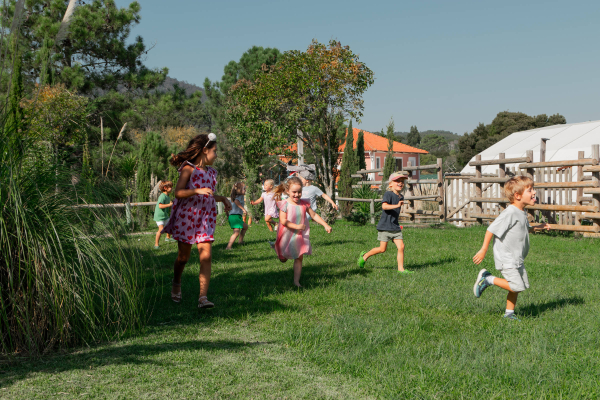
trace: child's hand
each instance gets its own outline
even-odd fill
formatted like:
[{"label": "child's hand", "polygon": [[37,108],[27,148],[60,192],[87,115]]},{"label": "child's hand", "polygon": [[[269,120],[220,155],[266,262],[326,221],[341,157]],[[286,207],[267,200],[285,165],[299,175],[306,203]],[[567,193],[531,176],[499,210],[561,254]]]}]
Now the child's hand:
[{"label": "child's hand", "polygon": [[232,210],[232,207],[230,201],[225,198],[224,197],[223,202],[225,211],[228,212]]},{"label": "child's hand", "polygon": [[547,223],[545,223],[539,228],[543,230],[548,230],[548,231],[552,229],[550,225]]},{"label": "child's hand", "polygon": [[213,195],[214,193],[212,189],[208,188],[203,188],[199,189],[196,189],[196,194],[201,195]]},{"label": "child's hand", "polygon": [[483,260],[484,259],[486,254],[486,250],[482,249],[480,251],[476,253],[476,254],[473,258],[473,262],[476,264],[480,264]]},{"label": "child's hand", "polygon": [[327,225],[324,226],[324,227],[327,233],[331,233],[332,231],[332,230],[331,226]]},{"label": "child's hand", "polygon": [[304,224],[299,224],[298,226],[298,230],[301,230],[302,231],[306,229],[306,225]]}]

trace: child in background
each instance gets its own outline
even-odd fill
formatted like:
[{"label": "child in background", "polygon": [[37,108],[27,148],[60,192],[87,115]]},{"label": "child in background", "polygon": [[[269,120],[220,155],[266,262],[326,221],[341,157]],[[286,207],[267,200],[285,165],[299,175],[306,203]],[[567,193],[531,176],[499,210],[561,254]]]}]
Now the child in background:
[{"label": "child in background", "polygon": [[274,198],[274,194],[273,190],[274,186],[274,182],[271,178],[265,181],[263,186],[265,191],[258,200],[249,202],[253,205],[257,205],[264,201],[265,212],[265,221],[268,228],[272,233],[274,224],[273,219],[278,219],[279,217],[276,202]]},{"label": "child in background", "polygon": [[245,186],[241,181],[234,184],[231,193],[231,197],[232,209],[229,213],[229,217],[228,218],[230,227],[233,229],[233,233],[225,250],[231,250],[234,242],[239,235],[239,245],[243,244],[245,234],[248,229],[248,225],[244,221],[242,215],[247,214],[247,210],[244,208],[245,204],[244,198],[245,192]]},{"label": "child in background", "polygon": [[[243,222],[246,223],[247,223],[248,227],[252,225],[252,215],[248,212],[246,211],[243,215]],[[248,199],[245,193],[244,198],[244,206]],[[251,204],[251,201],[250,202]]]},{"label": "child in background", "polygon": [[506,183],[504,189],[505,195],[511,203],[493,222],[487,229],[482,247],[473,258],[474,264],[480,264],[484,259],[492,238],[494,238],[493,252],[496,269],[501,271],[504,279],[495,277],[485,269],[480,270],[474,286],[474,294],[478,299],[488,286],[497,286],[508,291],[506,308],[504,318],[519,321],[514,312],[517,299],[519,293],[529,288],[528,276],[524,266],[524,260],[528,253],[529,247],[529,232],[535,230],[550,229],[549,224],[540,224],[533,227],[529,224],[525,210],[526,205],[534,205],[536,200],[533,179],[523,176],[515,176]]},{"label": "child in background", "polygon": [[[275,246],[275,250],[281,262],[285,262],[289,259],[294,259],[294,283],[297,287],[301,287],[299,280],[301,275],[303,255],[312,253],[309,235],[310,231],[310,227],[307,220],[307,214],[318,223],[324,227],[327,233],[331,233],[332,229],[322,218],[311,209],[308,201],[301,199],[303,183],[298,177],[291,177],[278,186],[274,192],[274,196],[278,203],[280,221]],[[287,200],[279,201],[284,191],[288,196]]]},{"label": "child in background", "polygon": [[368,252],[361,252],[357,261],[358,267],[363,268],[367,259],[374,255],[386,252],[388,242],[392,240],[396,246],[398,251],[397,256],[398,272],[407,274],[413,272],[404,269],[404,247],[402,229],[399,225],[398,220],[401,208],[404,202],[404,198],[401,193],[404,188],[406,179],[408,179],[408,173],[401,171],[391,174],[389,178],[388,189],[385,193],[382,200],[382,212],[380,220],[377,226],[378,234],[378,239],[380,242],[380,246],[372,249]]},{"label": "child in background", "polygon": [[334,209],[338,211],[338,206],[328,195],[323,193],[318,187],[311,185],[315,178],[314,172],[308,169],[298,171],[297,175],[303,183],[302,194],[302,199],[309,201],[311,209],[316,212],[317,206],[317,197],[321,197],[331,204]]},{"label": "child in background", "polygon": [[180,175],[175,188],[175,198],[173,206],[172,215],[164,229],[165,233],[170,233],[178,242],[178,254],[174,266],[174,277],[172,283],[171,298],[174,302],[181,303],[181,277],[186,264],[190,256],[192,245],[196,245],[199,251],[200,267],[199,277],[200,291],[198,302],[198,308],[211,308],[215,305],[207,299],[207,293],[210,281],[212,258],[212,245],[217,213],[216,202],[222,202],[226,211],[231,210],[231,205],[226,197],[214,195],[216,184],[217,171],[211,167],[217,157],[216,135],[211,133],[198,135],[191,139],[186,149],[171,158],[171,164],[177,167]]},{"label": "child in background", "polygon": [[[168,222],[170,214],[170,207],[174,204],[171,200],[168,195],[172,191],[173,183],[170,181],[161,182],[159,185],[159,189],[161,192],[156,205],[154,215],[154,220],[158,226],[158,230],[156,234],[154,250],[159,248],[159,240],[165,225]],[[167,242],[176,241],[173,239],[171,239],[170,234],[167,233],[165,241]]]}]

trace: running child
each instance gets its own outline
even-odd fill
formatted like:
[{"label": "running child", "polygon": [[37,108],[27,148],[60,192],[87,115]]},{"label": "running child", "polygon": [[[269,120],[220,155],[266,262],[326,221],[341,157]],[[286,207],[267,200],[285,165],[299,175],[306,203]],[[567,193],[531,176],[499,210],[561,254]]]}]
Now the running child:
[{"label": "running child", "polygon": [[321,191],[321,189],[311,184],[315,178],[315,174],[313,170],[307,169],[298,171],[296,175],[300,178],[303,184],[302,193],[302,199],[310,202],[311,209],[316,212],[317,206],[317,198],[321,197],[325,200],[330,203],[332,207],[336,210],[338,210],[338,206],[328,195]]},{"label": "running child", "polygon": [[258,200],[249,202],[253,205],[257,205],[264,201],[265,215],[265,221],[268,228],[272,233],[275,225],[274,219],[278,219],[279,217],[276,202],[274,198],[274,194],[273,190],[274,186],[274,181],[271,179],[267,179],[264,183],[263,187],[265,191]]},{"label": "running child", "polygon": [[399,224],[398,220],[401,208],[404,203],[404,197],[401,193],[405,186],[405,180],[408,179],[408,173],[404,171],[400,171],[390,175],[388,183],[388,189],[385,193],[382,200],[382,213],[377,227],[378,233],[379,246],[367,252],[365,251],[361,252],[357,261],[357,265],[362,269],[369,257],[386,252],[388,241],[393,241],[397,248],[397,256],[398,272],[406,274],[414,272],[404,269],[404,246],[402,228]]},{"label": "running child", "polygon": [[231,210],[231,205],[226,197],[214,195],[216,184],[217,171],[211,167],[217,157],[216,135],[212,133],[198,135],[191,139],[186,149],[171,158],[170,163],[178,168],[179,176],[174,192],[176,198],[173,203],[172,215],[164,229],[165,233],[170,233],[178,242],[178,254],[174,266],[174,275],[172,283],[171,299],[178,304],[181,300],[181,276],[190,256],[192,245],[196,245],[199,252],[200,265],[199,280],[200,289],[198,303],[198,308],[211,308],[215,305],[206,298],[211,277],[212,246],[217,215],[216,202],[222,202],[226,211]]},{"label": "running child", "polygon": [[508,291],[507,298],[507,304],[504,319],[519,320],[514,313],[517,298],[519,293],[529,288],[528,276],[524,266],[524,260],[529,250],[529,232],[550,228],[549,224],[540,224],[532,227],[528,222],[525,207],[529,205],[534,205],[536,200],[533,179],[523,176],[515,176],[506,183],[504,189],[505,195],[511,203],[490,225],[487,230],[482,247],[473,258],[474,264],[480,264],[484,259],[492,238],[494,238],[493,250],[496,269],[500,271],[504,279],[495,277],[485,269],[480,270],[473,289],[475,295],[478,299],[486,288],[493,285]]},{"label": "running child", "polygon": [[230,226],[233,230],[233,233],[225,250],[231,250],[234,242],[239,235],[239,244],[243,245],[245,235],[248,229],[248,225],[243,221],[243,215],[249,214],[245,208],[245,195],[246,189],[244,183],[238,182],[234,184],[231,193],[231,199],[232,209],[229,213],[228,221]]},{"label": "running child", "polygon": [[[274,191],[274,197],[278,201],[277,205],[280,211],[279,216],[280,220],[275,245],[275,250],[280,261],[285,262],[289,259],[294,259],[294,283],[297,287],[301,287],[299,280],[301,274],[303,255],[312,253],[309,235],[310,231],[310,227],[307,218],[307,213],[316,222],[323,226],[327,233],[331,233],[332,229],[321,217],[312,210],[308,201],[301,199],[303,183],[298,177],[291,177],[278,186]],[[288,197],[286,200],[280,200],[283,193],[287,193]]]},{"label": "running child", "polygon": [[[170,181],[162,181],[159,185],[159,189],[161,192],[156,205],[154,215],[154,220],[158,226],[158,230],[156,234],[154,250],[159,248],[159,240],[165,225],[168,222],[170,214],[170,209],[173,203],[169,197],[169,193],[172,191],[173,183]],[[171,235],[167,233],[165,241],[168,242],[174,242],[175,240],[171,238]]]}]

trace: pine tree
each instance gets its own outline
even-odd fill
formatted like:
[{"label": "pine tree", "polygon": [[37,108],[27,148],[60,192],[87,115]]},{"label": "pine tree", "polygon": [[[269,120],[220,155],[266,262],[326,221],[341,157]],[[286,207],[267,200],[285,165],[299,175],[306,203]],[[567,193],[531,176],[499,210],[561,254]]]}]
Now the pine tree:
[{"label": "pine tree", "polygon": [[[151,175],[154,174],[160,179],[164,179],[168,172],[167,167],[167,158],[169,154],[167,145],[163,138],[157,133],[153,132],[149,132],[145,134],[140,147],[138,158],[139,159],[136,182],[136,200],[139,202],[148,202],[150,198],[150,193],[152,189],[151,184]],[[144,224],[148,211],[145,207],[141,207],[139,213],[139,218],[140,224]]]},{"label": "pine tree", "polygon": [[416,126],[411,126],[409,134],[407,136],[407,144],[414,147],[419,145],[421,141],[421,137],[419,132]]},{"label": "pine tree", "polygon": [[390,175],[394,172],[395,166],[395,161],[393,148],[394,142],[394,123],[392,119],[388,124],[387,129],[388,147],[388,151],[385,160],[383,171],[383,180],[384,184],[388,180]]},{"label": "pine tree", "polygon": [[46,36],[44,39],[42,47],[39,54],[40,60],[40,78],[39,76],[40,85],[52,85],[54,82],[54,72],[52,67],[51,58],[51,49],[53,44],[51,40]]},{"label": "pine tree", "polygon": [[365,148],[364,150],[364,134],[362,130],[359,133],[358,138],[356,144],[356,156],[358,164],[358,170],[362,170],[366,169]]},{"label": "pine tree", "polygon": [[[340,170],[340,176],[338,182],[338,190],[340,197],[345,197],[349,198],[352,197],[353,191],[352,185],[357,181],[350,176],[358,171],[358,165],[354,149],[354,138],[352,125],[352,121],[351,119],[347,130],[346,139]],[[343,202],[342,205],[341,212],[343,217],[349,216],[353,206],[353,202]]]},{"label": "pine tree", "polygon": [[17,42],[15,38],[12,45],[13,45],[14,66],[12,72],[9,100],[9,107],[6,125],[9,129],[14,129],[15,133],[22,128],[23,114],[23,110],[21,107],[20,103],[24,96],[24,92],[22,70],[22,56],[18,48]]}]

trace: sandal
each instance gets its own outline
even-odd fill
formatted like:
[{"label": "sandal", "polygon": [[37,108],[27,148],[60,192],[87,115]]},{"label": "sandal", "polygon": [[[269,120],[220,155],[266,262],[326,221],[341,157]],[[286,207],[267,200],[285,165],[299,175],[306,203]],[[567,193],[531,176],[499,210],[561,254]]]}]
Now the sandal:
[{"label": "sandal", "polygon": [[210,302],[207,298],[207,296],[203,296],[199,298],[198,303],[198,308],[212,308],[214,307],[214,303]]},{"label": "sandal", "polygon": [[[181,293],[181,283],[177,284],[172,281],[172,286],[171,297],[172,301],[176,303],[180,303],[182,298]],[[173,289],[176,289],[179,288],[179,293],[175,293],[174,294]]]}]

